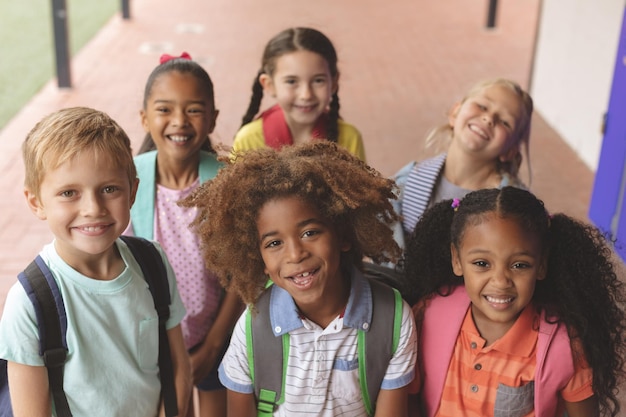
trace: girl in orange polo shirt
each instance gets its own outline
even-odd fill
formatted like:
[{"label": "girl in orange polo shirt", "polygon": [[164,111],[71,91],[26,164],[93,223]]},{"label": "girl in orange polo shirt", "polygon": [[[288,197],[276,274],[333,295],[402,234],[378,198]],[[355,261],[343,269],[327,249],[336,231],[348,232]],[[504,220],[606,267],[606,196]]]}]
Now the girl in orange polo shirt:
[{"label": "girl in orange polo shirt", "polygon": [[623,337],[626,332],[626,317],[620,306],[626,300],[611,257],[611,250],[603,234],[594,227],[575,220],[563,214],[549,215],[540,200],[527,191],[511,187],[500,189],[485,189],[470,193],[462,200],[446,200],[429,209],[418,223],[407,248],[406,271],[410,286],[409,294],[420,330],[418,368],[420,376],[412,386],[420,405],[414,415],[445,417],[501,416],[514,417],[541,416],[556,417],[567,411],[569,417],[616,416],[620,408],[615,391],[624,374],[625,355]]}]

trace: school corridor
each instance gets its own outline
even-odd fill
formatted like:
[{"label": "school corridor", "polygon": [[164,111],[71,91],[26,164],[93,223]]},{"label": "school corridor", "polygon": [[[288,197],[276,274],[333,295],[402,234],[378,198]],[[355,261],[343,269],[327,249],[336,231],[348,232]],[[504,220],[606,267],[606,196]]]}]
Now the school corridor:
[{"label": "school corridor", "polygon": [[[426,156],[423,139],[429,129],[445,122],[447,109],[477,80],[499,76],[511,78],[527,88],[530,81],[539,0],[499,2],[495,29],[486,28],[488,1],[449,0],[436,2],[425,0],[397,0],[393,2],[320,0],[311,3],[282,0],[183,0],[176,2],[165,0],[132,0],[130,20],[123,20],[120,13],[113,17],[81,52],[71,59],[72,89],[58,90],[56,80],[51,80],[0,132],[0,182],[2,189],[0,231],[0,311],[7,291],[19,273],[51,237],[45,223],[36,219],[28,209],[22,194],[23,173],[20,146],[27,133],[41,117],[60,108],[71,106],[87,106],[106,111],[124,127],[137,149],[143,136],[139,115],[146,78],[162,53],[177,55],[185,50],[207,69],[215,84],[217,107],[221,110],[213,140],[229,145],[248,104],[252,82],[259,68],[263,47],[269,38],[284,28],[292,26],[312,26],[326,33],[336,46],[339,58],[341,116],[361,130],[365,142],[368,162],[387,176],[411,160]],[[534,116],[531,140],[532,190],[541,197],[552,211],[563,211],[579,218],[586,218],[594,175],[543,120],[539,110]]]}]

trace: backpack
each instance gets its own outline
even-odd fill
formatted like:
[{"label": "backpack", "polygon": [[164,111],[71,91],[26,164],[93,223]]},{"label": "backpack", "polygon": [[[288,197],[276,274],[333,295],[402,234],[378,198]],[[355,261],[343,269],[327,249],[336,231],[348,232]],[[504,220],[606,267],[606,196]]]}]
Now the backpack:
[{"label": "backpack", "polygon": [[[378,281],[376,277],[369,276],[366,270],[366,276],[371,286],[373,301],[373,315],[371,325],[368,332],[358,328],[357,345],[360,388],[364,404],[368,415],[373,417],[377,397],[389,362],[395,353],[399,342],[402,319],[403,302],[399,291]],[[284,402],[287,361],[283,359],[289,357],[289,334],[285,334],[281,337],[275,337],[271,325],[269,310],[271,290],[267,289],[254,304],[258,313],[253,316],[249,308],[246,313],[246,340],[248,363],[257,401],[257,417],[271,417],[276,407]]]},{"label": "backpack", "polygon": [[[67,320],[62,296],[54,278],[42,258],[38,255],[18,277],[34,307],[38,326],[40,347],[39,354],[43,357],[48,373],[50,391],[58,417],[68,417],[72,416],[63,388],[63,371],[68,349],[66,341]],[[165,324],[169,317],[170,294],[166,270],[160,254],[153,244],[146,239],[135,237],[121,236],[140,266],[154,301],[159,319],[159,362],[161,385],[161,395],[164,403],[166,416],[176,416],[178,412],[171,355]],[[13,417],[10,400],[7,373],[7,360],[0,360],[0,417]]]}]

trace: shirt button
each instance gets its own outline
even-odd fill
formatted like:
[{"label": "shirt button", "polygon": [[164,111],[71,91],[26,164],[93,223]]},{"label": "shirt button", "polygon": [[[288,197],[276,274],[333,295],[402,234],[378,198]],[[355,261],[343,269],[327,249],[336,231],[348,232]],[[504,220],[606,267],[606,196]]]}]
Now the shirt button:
[{"label": "shirt button", "polygon": [[475,393],[478,392],[479,389],[477,385],[472,385],[471,387],[471,391]]},{"label": "shirt button", "polygon": [[482,369],[482,365],[480,364],[476,364],[474,367],[475,370],[480,370]]},{"label": "shirt button", "polygon": [[477,346],[476,342],[471,342],[470,347],[471,345],[471,349],[476,349],[477,347]]},{"label": "shirt button", "polygon": [[282,329],[281,328],[280,326],[276,326],[274,329],[275,334],[276,333],[280,333]]},{"label": "shirt button", "polygon": [[363,323],[362,328],[364,329],[362,330],[367,330],[369,328],[369,324],[367,323]]}]

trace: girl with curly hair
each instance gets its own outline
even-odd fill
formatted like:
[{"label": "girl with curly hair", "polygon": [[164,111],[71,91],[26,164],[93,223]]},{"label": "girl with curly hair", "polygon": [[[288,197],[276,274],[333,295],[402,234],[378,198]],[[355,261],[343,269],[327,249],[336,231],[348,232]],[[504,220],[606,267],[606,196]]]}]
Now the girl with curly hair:
[{"label": "girl with curly hair", "polygon": [[610,249],[602,233],[592,226],[577,221],[563,214],[548,215],[542,201],[527,191],[512,187],[485,189],[469,193],[460,201],[456,199],[440,202],[425,212],[408,243],[406,270],[410,302],[414,302],[420,343],[418,365],[421,370],[420,387],[414,384],[411,392],[418,392],[426,416],[562,416],[564,409],[569,417],[606,415],[615,416],[619,410],[617,387],[624,374],[624,336],[626,329],[623,286],[617,276]]},{"label": "girl with curly hair", "polygon": [[[364,255],[376,261],[396,260],[400,253],[389,226],[396,218],[390,202],[395,184],[345,150],[328,140],[286,147],[279,151],[268,148],[245,152],[220,171],[215,178],[200,186],[183,204],[200,210],[193,226],[203,241],[203,251],[208,267],[216,272],[226,287],[237,292],[255,313],[253,319],[266,313],[274,336],[289,334],[291,349],[288,356],[284,386],[284,401],[272,413],[281,416],[305,412],[321,416],[345,415],[366,416],[366,406],[361,397],[358,366],[357,337],[359,329],[368,329],[373,314],[372,285],[362,274]],[[413,317],[407,302],[401,302],[401,324],[397,348],[388,361],[376,402],[376,415],[407,416],[407,386],[415,375],[416,343]],[[246,313],[236,325],[229,347],[220,367],[220,379],[227,388],[229,416],[255,415],[255,380],[248,365],[249,353],[246,341]],[[259,300],[269,294],[269,311],[257,308]],[[274,283],[266,289],[268,279]]]}]

